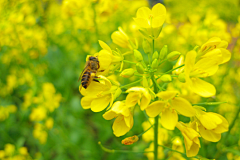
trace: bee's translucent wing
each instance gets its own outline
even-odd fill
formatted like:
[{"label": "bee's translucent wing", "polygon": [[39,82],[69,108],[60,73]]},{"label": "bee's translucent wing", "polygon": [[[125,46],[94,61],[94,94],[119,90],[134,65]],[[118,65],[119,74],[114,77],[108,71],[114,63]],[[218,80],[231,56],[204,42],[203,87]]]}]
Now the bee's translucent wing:
[{"label": "bee's translucent wing", "polygon": [[80,75],[78,79],[78,82],[80,80],[83,74],[89,65],[89,61],[87,61],[83,70]]}]

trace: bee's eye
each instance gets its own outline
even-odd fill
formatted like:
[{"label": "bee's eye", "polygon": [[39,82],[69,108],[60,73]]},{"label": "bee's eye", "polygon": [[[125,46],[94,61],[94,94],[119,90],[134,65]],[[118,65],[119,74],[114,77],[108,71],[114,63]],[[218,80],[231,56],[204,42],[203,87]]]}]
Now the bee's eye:
[{"label": "bee's eye", "polygon": [[92,60],[96,57],[89,57],[89,60]]}]

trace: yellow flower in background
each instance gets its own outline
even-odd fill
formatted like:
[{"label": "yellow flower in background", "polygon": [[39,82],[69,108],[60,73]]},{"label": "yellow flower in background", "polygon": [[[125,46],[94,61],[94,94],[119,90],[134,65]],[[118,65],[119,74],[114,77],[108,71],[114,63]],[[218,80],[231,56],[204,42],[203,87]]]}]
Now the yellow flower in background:
[{"label": "yellow flower in background", "polygon": [[26,147],[22,147],[20,148],[19,149],[19,153],[22,155],[28,155],[28,149]]},{"label": "yellow flower in background", "polygon": [[152,9],[151,11],[148,7],[142,7],[138,9],[136,16],[136,18],[133,18],[134,20],[140,27],[145,28],[158,28],[162,26],[166,18],[166,10],[165,6],[159,3],[155,4]]},{"label": "yellow flower in background", "polygon": [[[149,121],[146,121],[142,123],[142,126],[144,130],[150,129],[142,135],[142,139],[146,142],[149,142],[154,141],[154,128],[148,129],[152,126],[150,125],[153,124],[154,124],[154,118],[149,118]],[[167,129],[166,131],[166,129],[159,126],[158,131],[158,144],[164,145],[169,139],[169,134]],[[160,118],[159,121],[160,123]],[[151,124],[150,123],[148,122],[151,122]]]},{"label": "yellow flower in background", "polygon": [[194,108],[192,106],[186,99],[179,97],[175,97],[177,93],[176,91],[162,91],[164,92],[159,92],[157,95],[161,100],[156,101],[152,103],[145,109],[148,116],[151,117],[155,117],[161,113],[161,123],[163,127],[170,130],[174,130],[175,127],[178,121],[178,116],[177,112],[187,117],[191,117],[195,116],[196,113]]},{"label": "yellow flower in background", "polygon": [[151,96],[147,89],[142,87],[133,87],[129,89],[125,92],[129,93],[126,98],[126,104],[127,106],[131,106],[131,107],[136,105],[138,102],[138,106],[139,105],[141,110],[143,110],[147,107],[151,100]]},{"label": "yellow flower in background", "polygon": [[33,109],[29,117],[31,121],[40,121],[46,118],[47,116],[47,112],[46,108],[42,106],[38,106],[37,108],[33,108]]},{"label": "yellow flower in background", "polygon": [[201,137],[198,132],[197,132],[192,128],[189,127],[185,124],[181,122],[178,122],[176,126],[181,132],[184,138],[184,142],[186,150],[186,153],[187,157],[191,157],[196,156],[198,152],[200,147],[201,147],[200,144],[199,137]]},{"label": "yellow flower in background", "polygon": [[[179,138],[181,137],[175,137],[172,142],[172,149],[179,152],[184,153],[184,147],[181,139]],[[175,152],[171,152],[170,154],[171,158],[170,156],[169,160],[177,160],[175,159],[180,160],[184,160],[186,159],[182,157],[182,154]]]},{"label": "yellow flower in background", "polygon": [[111,36],[113,43],[114,43],[118,45],[123,48],[130,48],[129,43],[129,38],[126,33],[125,33],[121,27],[118,27],[118,31],[113,32]]},{"label": "yellow flower in background", "polygon": [[99,82],[92,81],[88,87],[86,89],[80,86],[79,87],[80,93],[84,96],[81,100],[81,106],[85,109],[90,109],[94,112],[99,112],[103,110],[110,104],[110,107],[113,102],[113,99],[116,92],[118,88],[117,86],[112,86],[111,82],[105,77],[101,75],[99,75]]},{"label": "yellow flower in background", "polygon": [[[154,160],[154,155],[155,154],[151,153],[154,149],[154,143],[152,143],[154,142],[150,143],[149,147],[144,150],[146,152],[151,152],[149,153],[145,153],[146,157],[147,155],[148,160]],[[157,152],[158,150],[158,155],[157,159],[163,159],[165,155],[163,148],[164,147],[159,146],[158,147]]]},{"label": "yellow flower in background", "polygon": [[227,121],[224,117],[219,114],[211,112],[205,112],[201,110],[198,110],[197,119],[198,121],[194,124],[192,125],[196,125],[196,128],[204,139],[205,139],[212,142],[216,142],[220,140],[221,138],[221,133],[226,132],[228,131],[229,125]]},{"label": "yellow flower in background", "polygon": [[5,154],[5,155],[10,156],[14,154],[15,150],[15,146],[13,144],[7,143],[4,148]]},{"label": "yellow flower in background", "polygon": [[34,138],[38,139],[41,144],[45,144],[47,140],[48,135],[46,131],[44,130],[44,126],[42,124],[38,123],[37,122],[34,126],[33,134]]},{"label": "yellow flower in background", "polygon": [[111,109],[104,114],[103,113],[103,117],[107,120],[110,120],[114,118],[116,118],[114,122],[112,127],[114,135],[117,137],[125,135],[132,127],[133,125],[133,117],[130,109],[128,105],[127,107],[125,103],[121,101],[118,101],[114,103]]},{"label": "yellow flower in background", "polygon": [[54,122],[53,118],[49,117],[51,118],[49,118],[45,121],[45,125],[48,129],[52,129],[52,128],[54,124]]},{"label": "yellow flower in background", "polygon": [[17,107],[14,105],[10,105],[6,106],[0,106],[0,121],[2,121],[8,118],[10,113],[15,113],[17,111]]}]

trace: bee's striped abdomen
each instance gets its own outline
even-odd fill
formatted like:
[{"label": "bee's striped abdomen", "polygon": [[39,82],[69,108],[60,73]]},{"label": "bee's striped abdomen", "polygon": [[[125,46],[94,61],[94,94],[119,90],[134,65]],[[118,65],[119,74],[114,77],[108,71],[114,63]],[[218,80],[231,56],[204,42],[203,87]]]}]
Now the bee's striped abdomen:
[{"label": "bee's striped abdomen", "polygon": [[83,74],[81,81],[82,86],[86,89],[90,83],[91,74],[90,70],[86,70]]}]

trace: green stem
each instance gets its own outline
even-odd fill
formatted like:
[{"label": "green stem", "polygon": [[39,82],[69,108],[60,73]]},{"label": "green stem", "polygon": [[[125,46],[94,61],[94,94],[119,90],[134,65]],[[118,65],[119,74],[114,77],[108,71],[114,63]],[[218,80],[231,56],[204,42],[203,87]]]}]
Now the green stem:
[{"label": "green stem", "polygon": [[154,132],[154,160],[158,160],[158,123],[159,115],[155,117]]},{"label": "green stem", "polygon": [[224,138],[223,144],[226,144],[224,143],[227,138],[229,135],[232,129],[235,124],[236,120],[238,119],[240,111],[240,106],[238,106],[238,109],[234,118],[229,127],[229,130]]},{"label": "green stem", "polygon": [[159,63],[159,66],[163,63],[167,61],[169,59],[165,59]]},{"label": "green stem", "polygon": [[122,150],[117,150],[105,148],[101,143],[100,140],[98,143],[103,150],[110,153],[151,153],[154,151],[136,151]]},{"label": "green stem", "polygon": [[152,124],[149,128],[137,136],[140,137],[154,126]]},{"label": "green stem", "polygon": [[122,60],[123,62],[132,64],[136,64],[137,63],[125,60]]},{"label": "green stem", "polygon": [[165,74],[169,73],[175,70],[184,66],[185,64],[182,65],[177,67],[170,70],[166,72],[165,73]]},{"label": "green stem", "polygon": [[142,79],[139,80],[134,82],[120,87],[121,88],[127,88],[138,83],[142,81]]},{"label": "green stem", "polygon": [[151,65],[151,59],[150,52],[148,55],[149,65]]},{"label": "green stem", "polygon": [[[238,118],[240,111],[240,106],[238,106],[238,109],[234,118],[229,127],[229,128],[228,132],[227,132],[225,137],[222,139],[221,143],[222,145],[221,146],[225,145],[226,143],[225,142],[227,139],[232,129],[235,124],[235,123]],[[223,150],[219,150],[216,154],[215,156],[217,160],[222,154],[222,153],[226,152]]]},{"label": "green stem", "polygon": [[[159,115],[155,117],[154,132],[154,160],[157,160],[158,158],[158,123]],[[156,80],[153,73],[152,74],[151,76],[154,87],[154,92],[157,93],[158,93],[159,88],[157,87],[158,83],[157,85]],[[157,100],[157,98],[154,99]]]}]

